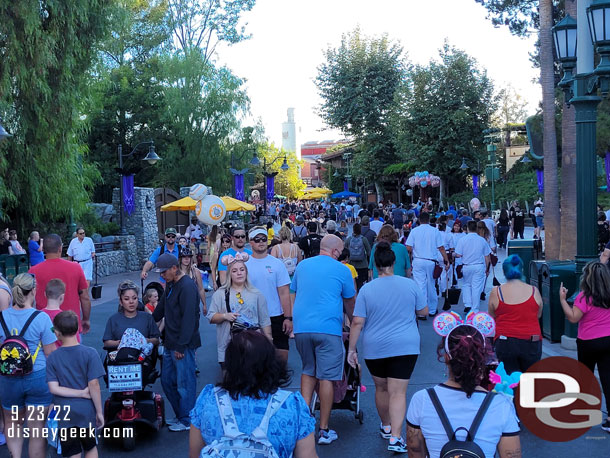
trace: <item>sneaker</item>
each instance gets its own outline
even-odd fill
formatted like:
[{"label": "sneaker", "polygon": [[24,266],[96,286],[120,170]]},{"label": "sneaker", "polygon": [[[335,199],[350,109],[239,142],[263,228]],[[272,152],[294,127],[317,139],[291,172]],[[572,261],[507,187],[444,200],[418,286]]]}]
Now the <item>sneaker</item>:
[{"label": "sneaker", "polygon": [[433,318],[434,317],[438,314],[438,311],[434,311],[436,312],[429,313],[429,317]]},{"label": "sneaker", "polygon": [[380,436],[384,439],[390,439],[391,437],[391,427],[389,426],[383,426],[380,422],[379,433],[380,431]]},{"label": "sneaker", "polygon": [[605,422],[600,425],[603,430],[609,433],[610,433],[610,418],[607,418]]},{"label": "sneaker", "polygon": [[464,309],[464,313],[465,315],[469,313],[471,311],[471,307],[465,307]]},{"label": "sneaker", "polygon": [[318,444],[322,445],[326,445],[329,444],[338,439],[338,435],[335,431],[330,429],[325,431],[325,430],[320,429],[319,431],[319,435]]},{"label": "sneaker", "polygon": [[403,438],[401,437],[402,438],[391,437],[389,441],[388,447],[388,451],[391,451],[397,453],[407,453],[407,446]]},{"label": "sneaker", "polygon": [[451,304],[447,301],[446,300],[442,308],[443,311],[447,311],[451,309]]},{"label": "sneaker", "polygon": [[175,424],[169,426],[169,431],[176,432],[189,431],[190,429],[190,425],[184,425],[183,423],[179,422]]},{"label": "sneaker", "polygon": [[178,418],[175,418],[171,419],[166,419],[166,425],[170,426],[173,425],[180,423],[180,420]]},{"label": "sneaker", "polygon": [[425,316],[419,316],[418,314],[417,319],[421,321],[426,321],[427,319],[427,317]]}]

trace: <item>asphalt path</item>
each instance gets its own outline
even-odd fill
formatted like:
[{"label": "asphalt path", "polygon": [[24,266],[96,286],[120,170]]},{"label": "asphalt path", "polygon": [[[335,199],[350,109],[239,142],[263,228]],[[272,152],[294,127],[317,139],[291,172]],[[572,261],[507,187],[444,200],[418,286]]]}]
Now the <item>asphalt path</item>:
[{"label": "asphalt path", "polygon": [[[379,420],[374,403],[374,384],[368,371],[363,363],[363,380],[366,390],[361,396],[361,407],[364,413],[364,424],[360,425],[351,411],[337,410],[332,412],[330,426],[337,431],[339,439],[329,445],[317,446],[319,457],[374,457],[392,455],[387,450],[387,441],[381,439],[378,433]],[[592,429],[582,437],[568,443],[548,442],[537,438],[526,430],[522,429],[521,442],[524,457],[556,458],[580,456],[585,457],[605,457],[610,455],[610,436],[598,427]],[[159,433],[137,432],[135,450],[128,452],[124,451],[120,442],[109,440],[100,440],[99,451],[101,457],[139,457],[143,458],[162,457],[188,457],[188,432],[170,432],[165,426]],[[436,351],[440,338],[432,329],[432,321],[419,322],[421,338],[421,351],[407,393],[407,403],[416,391],[438,384],[446,379],[444,364],[438,361]],[[109,277],[102,282],[104,288],[102,300],[95,301],[92,313],[92,329],[83,339],[83,343],[102,352],[102,334],[108,317],[117,311],[118,300],[114,299],[117,283],[126,277],[138,281],[137,272],[122,276]],[[197,382],[197,393],[201,391],[205,385],[218,382],[220,372],[216,357],[216,338],[215,327],[202,318],[200,326],[202,346],[195,355],[200,372]],[[299,390],[301,361],[292,340],[288,363],[293,375],[289,390]],[[171,406],[166,401],[166,418],[173,418]],[[3,445],[0,449],[0,457],[9,457],[7,448]],[[162,394],[161,384],[158,380],[151,389]],[[102,382],[102,398],[106,399],[110,395]],[[464,309],[461,303],[453,308],[460,314]],[[496,269],[498,278],[503,281],[500,269]],[[500,250],[500,262],[506,255]],[[487,285],[487,291],[491,290],[491,278]],[[49,449],[49,456],[56,457],[55,453]],[[485,310],[486,306],[483,302],[480,309]],[[149,282],[158,274],[152,274]],[[23,456],[27,456],[27,448]]]}]

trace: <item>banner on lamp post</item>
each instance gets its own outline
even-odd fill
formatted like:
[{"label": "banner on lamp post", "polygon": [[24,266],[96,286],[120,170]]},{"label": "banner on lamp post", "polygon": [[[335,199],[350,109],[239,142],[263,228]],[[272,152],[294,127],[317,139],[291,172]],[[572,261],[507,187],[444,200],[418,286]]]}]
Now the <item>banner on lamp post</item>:
[{"label": "banner on lamp post", "polygon": [[343,190],[347,192],[348,191],[349,191],[348,181],[346,180],[344,180],[343,183]]},{"label": "banner on lamp post", "polygon": [[266,192],[266,194],[267,200],[271,200],[273,199],[275,194],[274,187],[274,180],[275,174],[270,174],[265,177],[266,181],[267,194]]},{"label": "banner on lamp post", "polygon": [[541,169],[536,169],[538,192],[542,194],[544,193],[544,171]]},{"label": "banner on lamp post", "polygon": [[245,200],[244,187],[244,175],[242,174],[235,174],[234,177],[235,192],[235,196],[234,196],[236,199],[244,201]]},{"label": "banner on lamp post", "polygon": [[474,175],[472,176],[473,186],[473,194],[478,197],[479,193],[479,177],[478,175]]},{"label": "banner on lamp post", "polygon": [[134,188],[134,175],[123,175],[122,178],[123,190],[123,194],[122,198],[124,211],[127,215],[131,215],[135,209]]}]

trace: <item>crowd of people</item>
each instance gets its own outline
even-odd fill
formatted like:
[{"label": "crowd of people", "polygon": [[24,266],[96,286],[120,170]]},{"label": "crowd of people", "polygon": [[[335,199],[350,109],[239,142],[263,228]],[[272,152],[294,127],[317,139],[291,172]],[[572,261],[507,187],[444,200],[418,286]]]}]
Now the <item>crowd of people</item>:
[{"label": "crowd of people", "polygon": [[[237,446],[226,439],[227,431],[245,435],[262,447],[270,447],[281,457],[316,457],[315,444],[326,445],[339,439],[331,424],[336,382],[344,378],[347,364],[360,372],[362,360],[373,378],[380,433],[391,452],[437,457],[447,442],[445,415],[454,427],[475,428],[473,440],[485,456],[518,457],[520,453],[519,425],[512,400],[502,395],[488,394],[490,368],[501,362],[508,373],[525,371],[542,357],[542,337],[539,322],[543,307],[539,290],[523,282],[523,261],[516,255],[508,256],[501,265],[507,283],[492,288],[487,301],[484,291],[501,250],[510,238],[523,237],[523,213],[518,203],[494,216],[485,209],[451,209],[439,215],[427,202],[407,207],[390,204],[365,206],[346,201],[337,205],[326,203],[271,203],[272,225],[214,227],[206,234],[210,267],[210,299],[196,256],[189,243],[195,229],[183,240],[174,228],[166,229],[163,243],[151,255],[139,275],[145,281],[153,269],[161,274],[161,282],[148,282],[141,302],[139,286],[130,281],[121,282],[117,290],[118,310],[106,322],[102,345],[109,350],[118,346],[129,329],[137,329],[149,346],[160,349],[162,388],[176,418],[167,421],[171,432],[189,431],[189,455],[194,458],[206,451]],[[0,346],[16,329],[25,338],[33,364],[26,374],[8,374],[8,368],[0,362],[0,397],[4,414],[4,429],[24,427],[27,406],[38,406],[46,412],[51,404],[76,406],[84,412],[72,423],[59,424],[64,428],[104,424],[98,379],[104,372],[96,352],[80,344],[81,335],[90,330],[89,264],[95,256],[95,246],[89,244],[81,227],[67,249],[68,260],[62,258],[63,243],[60,236],[32,233],[28,246],[35,258],[44,251],[44,257],[10,284],[0,277]],[[610,392],[610,274],[600,262],[587,265],[581,281],[581,292],[573,308],[567,304],[565,288],[559,292],[567,319],[578,324],[578,358],[592,370],[597,368],[606,400]],[[418,320],[428,320],[452,309],[447,295],[451,287],[461,287],[464,309],[454,328],[442,336],[437,353],[447,367],[447,380],[432,389],[416,392],[407,406],[407,390],[422,348]],[[216,386],[208,385],[198,395],[195,351],[203,351],[199,329],[202,316],[216,326],[216,350],[222,381]],[[96,443],[84,438],[62,441],[64,456],[96,457]],[[302,362],[299,392],[284,390],[290,380],[287,364],[291,338]],[[484,310],[495,323],[495,335],[488,335],[466,317]],[[22,456],[23,437],[7,437],[11,457]],[[29,439],[29,457],[45,456],[45,442]],[[320,414],[318,428],[312,414],[314,394],[319,401]],[[31,429],[45,426],[28,420]],[[610,433],[608,418],[601,426]],[[456,437],[467,440],[460,430]],[[69,363],[77,369],[64,370]]]}]

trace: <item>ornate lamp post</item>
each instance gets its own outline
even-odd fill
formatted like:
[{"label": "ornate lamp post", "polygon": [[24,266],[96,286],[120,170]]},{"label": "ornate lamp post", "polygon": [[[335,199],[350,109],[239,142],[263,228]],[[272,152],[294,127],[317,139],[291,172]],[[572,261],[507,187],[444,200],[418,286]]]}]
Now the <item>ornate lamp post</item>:
[{"label": "ornate lamp post", "polygon": [[[268,168],[275,163],[278,159],[283,158],[283,165],[279,168],[283,171],[287,171],[289,167],[287,163],[287,158],[286,154],[282,155],[280,154],[268,164],[266,157],[263,158],[263,162],[264,188],[264,215],[267,216],[267,178],[276,176],[279,172],[269,172]],[[256,151],[250,163],[254,166],[259,166],[261,162],[257,155]]]},{"label": "ornate lamp post", "polygon": [[121,176],[120,183],[120,220],[121,234],[124,235],[126,234],[124,223],[123,212],[124,212],[123,197],[124,190],[123,183],[124,170],[123,169],[123,158],[127,158],[134,155],[140,146],[149,145],[148,153],[146,155],[142,160],[151,165],[156,164],[159,160],[163,160],[156,154],[153,140],[146,142],[142,142],[136,145],[134,149],[128,154],[123,154],[122,149],[122,144],[118,144],[118,150],[119,166],[118,170]]},{"label": "ornate lamp post", "polygon": [[[564,75],[560,85],[566,94],[566,98],[575,109],[576,125],[576,175],[577,215],[576,220],[578,236],[577,240],[576,273],[580,277],[585,263],[597,259],[596,214],[597,195],[596,182],[596,136],[597,106],[602,99],[596,95],[599,90],[604,97],[608,95],[610,84],[610,2],[603,0],[580,0],[578,4],[578,22],[568,16],[553,28],[554,40],[558,57],[564,70]],[[602,56],[597,68],[593,68],[593,47]],[[576,65],[576,75],[571,74]]]}]

